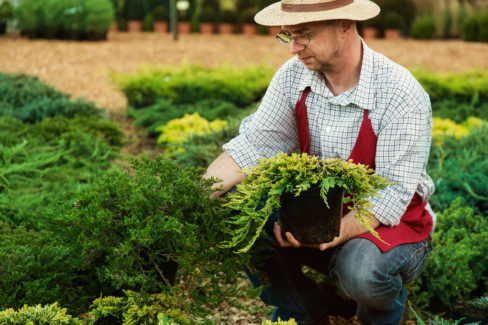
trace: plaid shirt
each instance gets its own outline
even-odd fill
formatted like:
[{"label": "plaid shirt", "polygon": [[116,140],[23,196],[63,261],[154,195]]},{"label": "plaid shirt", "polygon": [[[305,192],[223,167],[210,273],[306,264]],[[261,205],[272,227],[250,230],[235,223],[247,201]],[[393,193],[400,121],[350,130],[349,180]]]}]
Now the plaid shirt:
[{"label": "plaid shirt", "polygon": [[[370,49],[363,41],[363,58],[359,81],[357,87],[335,97],[327,87],[322,73],[308,70],[296,57],[292,58],[279,69],[273,78],[257,111],[243,120],[238,135],[222,147],[236,162],[242,169],[254,166],[260,157],[271,157],[281,152],[289,153],[299,149],[298,134],[295,112],[295,105],[304,89],[310,85],[311,90],[306,100],[310,138],[310,154],[324,158],[340,158],[346,160],[350,156],[361,126],[364,108],[368,110],[373,129],[377,137],[376,160],[376,174],[387,178],[396,183],[379,192],[379,196],[370,200],[374,205],[372,211],[381,223],[388,226],[398,225],[415,192],[426,201],[434,191],[434,184],[426,171],[431,142],[432,114],[429,96],[409,71]],[[435,216],[428,205],[428,210],[435,220]]]}]

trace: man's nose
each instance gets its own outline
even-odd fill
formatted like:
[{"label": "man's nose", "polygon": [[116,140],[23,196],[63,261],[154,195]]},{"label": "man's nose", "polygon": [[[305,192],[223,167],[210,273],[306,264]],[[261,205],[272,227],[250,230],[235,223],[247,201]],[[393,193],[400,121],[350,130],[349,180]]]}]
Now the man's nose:
[{"label": "man's nose", "polygon": [[293,55],[295,55],[304,49],[305,46],[297,43],[296,41],[292,39],[290,42],[290,50]]}]

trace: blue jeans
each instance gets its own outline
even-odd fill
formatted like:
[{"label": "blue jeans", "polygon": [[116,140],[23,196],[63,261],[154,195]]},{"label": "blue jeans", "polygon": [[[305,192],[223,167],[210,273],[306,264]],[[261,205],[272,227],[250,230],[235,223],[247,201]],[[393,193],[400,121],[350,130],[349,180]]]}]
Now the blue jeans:
[{"label": "blue jeans", "polygon": [[[405,305],[407,293],[403,285],[417,278],[422,271],[431,249],[425,240],[416,243],[400,245],[384,253],[379,250],[375,244],[366,239],[355,238],[342,245],[325,251],[305,247],[297,248],[290,247],[284,248],[278,247],[258,268],[257,273],[244,268],[254,287],[264,285],[261,297],[264,303],[277,307],[272,315],[272,321],[294,318],[299,325],[311,324],[326,314],[334,313],[328,309],[327,298],[333,293],[324,291],[318,284],[303,273],[301,267],[305,265],[329,276],[343,293],[357,303],[356,315],[363,325],[374,324],[399,324]],[[273,238],[272,228],[277,217],[273,216],[265,227],[266,232]]]}]

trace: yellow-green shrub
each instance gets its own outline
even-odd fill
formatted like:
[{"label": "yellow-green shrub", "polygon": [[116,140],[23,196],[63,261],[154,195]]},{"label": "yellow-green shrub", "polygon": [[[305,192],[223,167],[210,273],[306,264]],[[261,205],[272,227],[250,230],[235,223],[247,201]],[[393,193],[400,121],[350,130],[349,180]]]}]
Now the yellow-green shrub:
[{"label": "yellow-green shrub", "polygon": [[191,323],[189,319],[182,311],[177,299],[167,294],[153,294],[145,295],[131,291],[125,291],[126,297],[112,297],[114,296],[101,297],[94,300],[90,314],[97,320],[102,320],[106,321],[111,320],[123,324],[152,324],[157,325],[162,324],[166,325],[179,324],[183,325]]},{"label": "yellow-green shrub", "polygon": [[297,325],[297,324],[293,318],[287,321],[284,321],[280,319],[279,318],[277,322],[272,322],[269,320],[263,322],[262,325]]},{"label": "yellow-green shrub", "polygon": [[432,136],[436,144],[440,144],[444,135],[454,136],[458,139],[467,135],[471,129],[480,127],[487,122],[485,122],[479,118],[475,117],[470,117],[465,121],[461,123],[457,123],[449,119],[444,119],[437,117],[433,117],[433,123]]},{"label": "yellow-green shrub", "polygon": [[44,306],[40,305],[34,306],[30,306],[24,305],[21,309],[17,310],[10,308],[0,312],[0,325],[33,325],[38,324],[61,325],[68,324],[66,325],[84,324],[76,318],[72,318],[72,316],[67,314],[67,309],[59,307],[57,302],[53,303],[53,304]]},{"label": "yellow-green shrub", "polygon": [[161,133],[157,141],[160,144],[167,144],[166,156],[170,156],[176,153],[181,153],[185,150],[178,146],[186,140],[195,135],[202,135],[208,133],[219,131],[227,127],[228,122],[223,120],[215,120],[210,122],[202,117],[197,113],[192,114],[186,114],[181,118],[172,120],[165,125],[158,127],[156,130]]}]

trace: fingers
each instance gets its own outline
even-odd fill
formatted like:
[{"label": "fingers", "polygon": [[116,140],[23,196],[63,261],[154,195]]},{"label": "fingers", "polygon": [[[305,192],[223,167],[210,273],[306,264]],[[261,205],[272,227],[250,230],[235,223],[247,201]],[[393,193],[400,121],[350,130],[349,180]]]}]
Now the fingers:
[{"label": "fingers", "polygon": [[289,243],[294,247],[298,247],[302,246],[302,244],[294,238],[294,237],[290,232],[286,232],[285,234]]},{"label": "fingers", "polygon": [[309,247],[318,249],[322,251],[331,248],[340,244],[340,237],[335,237],[333,241],[327,243],[317,244],[312,244],[308,245],[300,243],[290,232],[285,232],[285,238],[282,237],[282,232],[281,227],[278,222],[275,222],[273,232],[278,243],[282,247],[296,247],[294,248],[302,247]]},{"label": "fingers", "polygon": [[278,222],[275,222],[273,231],[276,239],[281,247],[291,247],[289,246],[297,247],[301,247],[302,245],[299,241],[298,242],[290,232],[286,232],[285,235],[286,238],[283,238],[282,235],[281,227]]},{"label": "fingers", "polygon": [[275,222],[273,230],[275,237],[281,247],[288,247],[292,245],[286,241],[282,238],[281,231],[281,227],[278,222]]}]

